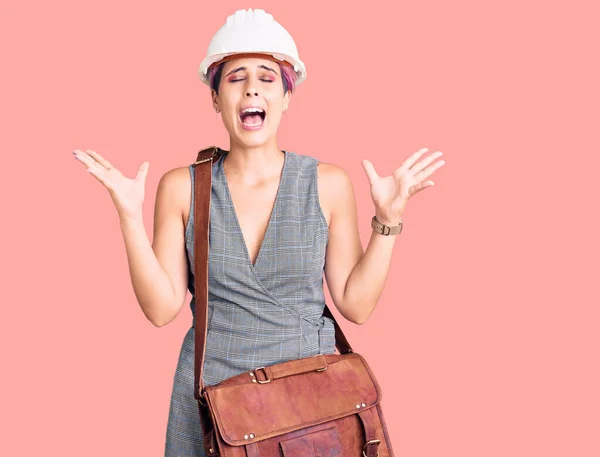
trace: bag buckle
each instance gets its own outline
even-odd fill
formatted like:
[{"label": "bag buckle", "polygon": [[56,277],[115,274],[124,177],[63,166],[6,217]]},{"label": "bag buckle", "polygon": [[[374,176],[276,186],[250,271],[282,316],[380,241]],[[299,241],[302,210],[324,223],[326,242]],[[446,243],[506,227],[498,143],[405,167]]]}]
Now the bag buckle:
[{"label": "bag buckle", "polygon": [[193,165],[195,165],[203,163],[214,159],[212,158],[214,157],[210,157],[210,158],[201,159],[194,162]]},{"label": "bag buckle", "polygon": [[211,156],[210,157],[198,160],[197,160],[192,164],[195,165],[200,164],[214,159],[218,154],[218,148],[215,146],[214,146],[209,149],[213,149],[213,152]]},{"label": "bag buckle", "polygon": [[[253,370],[255,374],[255,378],[259,384],[264,384],[270,382],[271,380],[268,376],[268,375],[264,366],[256,368]],[[262,370],[264,374],[265,380],[263,381],[262,382],[258,376],[258,370]]]},{"label": "bag buckle", "polygon": [[[363,447],[363,449],[362,453],[364,457],[368,457],[366,453],[367,446],[371,444],[376,444],[377,446],[380,444],[380,440],[376,439],[368,441],[367,441]],[[379,455],[379,452],[377,451],[376,457],[380,456]]]}]

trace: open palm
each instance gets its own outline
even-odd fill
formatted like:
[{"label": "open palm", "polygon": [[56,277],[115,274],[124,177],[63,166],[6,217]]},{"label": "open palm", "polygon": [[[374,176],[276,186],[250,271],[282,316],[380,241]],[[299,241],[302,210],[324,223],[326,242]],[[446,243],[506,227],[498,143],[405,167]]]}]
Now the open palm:
[{"label": "open palm", "polygon": [[116,168],[111,165],[109,161],[93,150],[87,149],[85,151],[77,149],[72,152],[77,159],[81,161],[87,168],[87,171],[95,177],[98,181],[104,185],[109,192],[120,217],[136,217],[141,216],[143,203],[145,192],[145,182],[150,164],[146,160],[140,165],[136,177],[132,179],[126,177]]},{"label": "open palm", "polygon": [[434,185],[433,181],[423,181],[446,162],[442,160],[430,165],[437,158],[444,153],[438,151],[421,160],[417,161],[429,148],[422,148],[414,153],[401,164],[390,176],[382,177],[378,175],[373,166],[368,160],[361,161],[370,183],[371,196],[375,206],[378,220],[384,223],[397,224],[409,199],[417,193],[426,188]]}]

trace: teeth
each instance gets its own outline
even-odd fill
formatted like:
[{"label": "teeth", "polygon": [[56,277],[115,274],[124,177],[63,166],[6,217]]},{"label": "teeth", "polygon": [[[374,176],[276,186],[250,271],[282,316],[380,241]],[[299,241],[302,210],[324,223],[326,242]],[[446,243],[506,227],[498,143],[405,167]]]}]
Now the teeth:
[{"label": "teeth", "polygon": [[242,113],[255,112],[262,113],[265,111],[259,108],[247,108],[243,110]]}]

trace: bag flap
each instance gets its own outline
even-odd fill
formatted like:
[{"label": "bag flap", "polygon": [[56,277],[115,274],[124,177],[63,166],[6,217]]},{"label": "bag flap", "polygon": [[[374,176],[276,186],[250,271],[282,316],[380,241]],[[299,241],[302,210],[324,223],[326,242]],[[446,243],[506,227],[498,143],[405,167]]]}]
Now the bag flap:
[{"label": "bag flap", "polygon": [[[322,371],[314,371],[278,378],[262,384],[253,381],[256,377],[246,372],[228,379],[214,386],[206,386],[205,392],[208,404],[214,416],[217,428],[224,441],[231,445],[244,445],[353,414],[360,410],[371,407],[379,403],[381,399],[381,390],[372,372],[363,357],[356,353],[324,355],[328,367]],[[274,371],[280,364],[269,367]],[[301,364],[303,359],[296,362]]]}]

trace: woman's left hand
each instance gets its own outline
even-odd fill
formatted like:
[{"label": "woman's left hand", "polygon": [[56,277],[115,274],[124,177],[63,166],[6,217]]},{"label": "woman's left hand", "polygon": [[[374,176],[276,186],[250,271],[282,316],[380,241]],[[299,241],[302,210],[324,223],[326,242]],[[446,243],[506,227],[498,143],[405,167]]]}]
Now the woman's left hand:
[{"label": "woman's left hand", "polygon": [[402,214],[409,199],[417,193],[426,188],[434,185],[433,181],[423,181],[446,162],[442,160],[430,165],[437,158],[444,153],[438,151],[421,160],[417,161],[429,148],[422,148],[415,152],[407,159],[390,176],[384,177],[379,176],[369,160],[363,160],[362,164],[370,183],[371,196],[375,205],[376,217],[383,224],[392,226],[399,224]]}]

